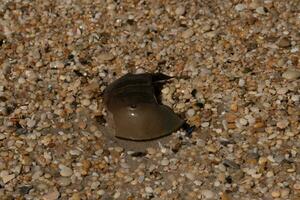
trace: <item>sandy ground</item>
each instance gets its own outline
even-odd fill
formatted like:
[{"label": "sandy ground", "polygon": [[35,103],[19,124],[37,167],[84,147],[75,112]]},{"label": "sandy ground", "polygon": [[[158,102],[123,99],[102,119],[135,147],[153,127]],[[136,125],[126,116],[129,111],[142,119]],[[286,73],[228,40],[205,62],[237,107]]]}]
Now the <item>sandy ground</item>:
[{"label": "sandy ground", "polygon": [[[300,0],[248,0],[148,1],[56,0],[52,1],[34,0],[0,0],[0,200],[7,200],[57,200],[117,199],[126,200],[141,199],[164,200],[216,199],[227,200],[241,199],[246,200],[300,200],[300,118],[300,63]],[[180,129],[162,142],[154,141],[155,145],[132,150],[120,143],[116,143],[105,126],[106,111],[103,104],[103,92],[107,85],[128,72],[134,73],[158,72],[176,77],[162,88],[162,101],[196,129]]]}]

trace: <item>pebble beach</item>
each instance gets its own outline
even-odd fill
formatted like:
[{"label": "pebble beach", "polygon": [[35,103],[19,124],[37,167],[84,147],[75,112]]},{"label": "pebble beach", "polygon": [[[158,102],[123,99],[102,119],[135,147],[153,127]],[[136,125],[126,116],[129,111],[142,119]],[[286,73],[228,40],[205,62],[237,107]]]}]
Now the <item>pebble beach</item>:
[{"label": "pebble beach", "polygon": [[[184,1],[136,0],[56,0],[52,1],[34,0],[0,0],[0,200],[148,200],[300,200],[300,4],[299,0],[284,1],[280,0],[188,0]],[[162,103],[169,106],[190,125],[173,133],[163,141],[153,141],[157,146],[143,146],[131,150],[131,144],[115,143],[107,136],[106,121],[107,112],[103,102],[103,92],[110,83],[128,73],[146,73],[158,72],[174,77],[161,88]]]}]

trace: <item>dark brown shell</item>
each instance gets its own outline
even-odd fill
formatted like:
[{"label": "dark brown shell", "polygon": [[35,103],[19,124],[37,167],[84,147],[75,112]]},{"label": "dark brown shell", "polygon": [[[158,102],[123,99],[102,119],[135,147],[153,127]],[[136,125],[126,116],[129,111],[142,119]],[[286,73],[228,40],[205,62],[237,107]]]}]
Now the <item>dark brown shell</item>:
[{"label": "dark brown shell", "polygon": [[156,94],[155,85],[169,78],[168,76],[161,74],[154,74],[146,73],[144,74],[127,74],[114,82],[107,87],[104,93],[104,102],[110,116],[108,121],[115,131],[114,135],[119,138],[139,141],[156,139],[170,134],[180,128],[184,121],[177,116],[169,107],[158,103]]}]

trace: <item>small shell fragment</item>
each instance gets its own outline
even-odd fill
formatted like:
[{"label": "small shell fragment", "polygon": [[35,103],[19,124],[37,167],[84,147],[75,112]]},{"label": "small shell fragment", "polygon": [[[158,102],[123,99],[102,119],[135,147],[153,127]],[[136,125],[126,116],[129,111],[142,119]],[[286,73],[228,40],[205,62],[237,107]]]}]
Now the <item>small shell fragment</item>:
[{"label": "small shell fragment", "polygon": [[127,74],[109,85],[104,92],[104,100],[108,113],[108,124],[114,131],[114,136],[118,138],[138,141],[153,140],[170,134],[180,128],[184,122],[184,121],[177,116],[169,107],[158,103],[157,97],[159,91],[157,91],[159,85],[164,81],[171,78],[163,74],[156,74],[144,73],[142,74]]}]

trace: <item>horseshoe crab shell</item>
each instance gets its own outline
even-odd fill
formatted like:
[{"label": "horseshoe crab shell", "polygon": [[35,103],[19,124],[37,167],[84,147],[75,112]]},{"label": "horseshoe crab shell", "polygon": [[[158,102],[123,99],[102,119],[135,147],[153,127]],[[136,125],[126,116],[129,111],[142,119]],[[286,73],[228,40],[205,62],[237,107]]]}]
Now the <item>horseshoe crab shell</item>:
[{"label": "horseshoe crab shell", "polygon": [[180,128],[184,122],[167,106],[159,104],[157,98],[157,86],[162,84],[161,83],[171,77],[161,74],[155,74],[145,73],[143,74],[127,74],[109,85],[104,92],[104,102],[108,112],[108,123],[114,131],[114,136],[118,138],[138,141],[151,140],[168,135]]}]

